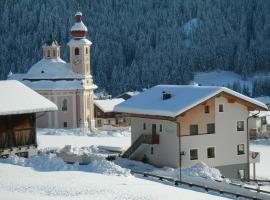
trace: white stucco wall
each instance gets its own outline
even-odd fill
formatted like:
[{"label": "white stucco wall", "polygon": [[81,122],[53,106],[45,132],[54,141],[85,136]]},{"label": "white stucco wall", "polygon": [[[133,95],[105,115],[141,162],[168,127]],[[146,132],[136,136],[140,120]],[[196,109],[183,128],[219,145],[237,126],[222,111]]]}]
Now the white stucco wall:
[{"label": "white stucco wall", "polygon": [[[237,103],[228,103],[225,98],[220,97],[215,99],[215,126],[216,134],[209,134],[190,136],[181,136],[181,151],[186,152],[182,157],[182,167],[187,167],[192,165],[198,161],[196,160],[190,160],[190,149],[198,149],[198,159],[210,166],[221,166],[247,163],[247,146],[246,123],[246,119],[248,116],[248,112],[247,108]],[[177,126],[175,122],[160,120],[140,118],[132,118],[131,121],[132,143],[142,134],[152,134],[152,124],[157,124],[157,133],[160,134],[160,144],[156,145],[150,145],[141,153],[135,156],[136,159],[141,159],[144,154],[148,157],[150,162],[156,165],[178,167],[179,165],[179,137],[177,137]],[[207,158],[207,147],[215,147],[215,158]],[[245,154],[241,155],[237,155],[237,144],[245,144]],[[237,121],[244,121],[244,131],[237,131]],[[219,113],[218,108],[219,104],[224,104],[224,112]],[[163,131],[159,133],[159,124],[163,125]],[[143,130],[143,123],[146,123],[146,130]],[[151,156],[151,147],[153,147],[154,152]],[[193,124],[191,120],[190,124]]]}]

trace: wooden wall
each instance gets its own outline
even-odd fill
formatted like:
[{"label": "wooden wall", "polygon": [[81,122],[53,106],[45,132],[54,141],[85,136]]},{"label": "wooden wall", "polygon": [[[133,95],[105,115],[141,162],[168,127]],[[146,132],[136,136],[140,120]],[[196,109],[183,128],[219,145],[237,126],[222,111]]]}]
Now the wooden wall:
[{"label": "wooden wall", "polygon": [[4,116],[0,116],[0,149],[15,147],[30,145],[36,145],[36,129],[35,118],[35,114],[30,114],[10,115]]}]

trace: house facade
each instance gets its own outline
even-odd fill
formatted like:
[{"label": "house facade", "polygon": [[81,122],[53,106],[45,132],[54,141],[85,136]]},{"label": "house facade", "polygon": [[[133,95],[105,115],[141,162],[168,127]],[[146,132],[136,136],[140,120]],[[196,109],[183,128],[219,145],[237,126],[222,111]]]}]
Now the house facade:
[{"label": "house facade", "polygon": [[57,106],[53,103],[48,100],[32,90],[21,83],[17,81],[0,81],[0,91],[1,95],[0,104],[0,158],[6,158],[10,155],[16,155],[24,157],[29,157],[37,154],[36,126],[36,118],[39,116],[35,113],[40,113],[39,115],[45,112],[57,110]]},{"label": "house facade", "polygon": [[151,163],[158,166],[165,166],[185,168],[191,166],[197,162],[201,161],[212,167],[218,168],[225,177],[249,177],[249,150],[246,126],[248,116],[250,111],[256,109],[267,110],[266,105],[226,88],[220,87],[192,86],[156,86],[123,103],[116,106],[115,111],[126,113],[131,119],[132,146],[125,152],[124,157],[139,160],[146,159]]},{"label": "house facade", "polygon": [[88,31],[82,20],[82,13],[78,11],[75,15],[75,22],[71,29],[71,39],[68,43],[70,55],[70,64],[61,59],[60,52],[60,47],[57,41],[52,36],[42,45],[43,58],[32,66],[26,74],[10,74],[8,79],[15,79],[20,81],[24,84],[36,91],[43,96],[55,103],[59,108],[58,112],[50,113],[45,114],[37,120],[37,126],[41,128],[81,128],[84,130],[91,130],[95,128],[93,95],[93,90],[97,88],[93,83],[90,66],[90,54],[91,42],[87,38]]}]

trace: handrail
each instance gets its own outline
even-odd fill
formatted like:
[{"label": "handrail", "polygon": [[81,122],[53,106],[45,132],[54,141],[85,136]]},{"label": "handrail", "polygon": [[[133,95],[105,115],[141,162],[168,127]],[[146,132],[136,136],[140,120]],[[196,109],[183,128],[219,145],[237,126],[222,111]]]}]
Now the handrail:
[{"label": "handrail", "polygon": [[[238,198],[238,197],[242,197],[250,199],[264,200],[263,198],[259,198],[256,196],[250,196],[238,193],[236,193],[215,188],[206,186],[204,186],[194,183],[181,180],[182,181],[176,180],[170,177],[166,177],[157,175],[144,172],[134,171],[132,169],[131,173],[135,174],[139,174],[144,176],[145,177],[153,177],[158,179],[162,181],[165,180],[170,182],[174,182],[175,185],[183,184],[188,186],[193,187],[193,186],[201,188],[208,192],[210,190],[218,192],[221,194],[227,194],[235,196]],[[270,194],[270,192],[268,191],[252,188],[244,186],[242,187],[249,190],[252,190],[257,192],[257,193],[261,193]]]}]

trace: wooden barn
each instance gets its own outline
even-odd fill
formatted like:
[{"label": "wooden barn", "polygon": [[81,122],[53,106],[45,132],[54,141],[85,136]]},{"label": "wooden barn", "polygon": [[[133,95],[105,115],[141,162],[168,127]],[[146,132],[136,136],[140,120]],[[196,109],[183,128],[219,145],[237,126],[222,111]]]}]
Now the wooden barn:
[{"label": "wooden barn", "polygon": [[24,157],[28,157],[37,154],[36,126],[36,118],[44,112],[53,111],[57,111],[57,106],[44,97],[17,81],[0,81],[0,92],[1,96],[0,101],[0,158],[6,158],[10,155],[13,154]]}]

